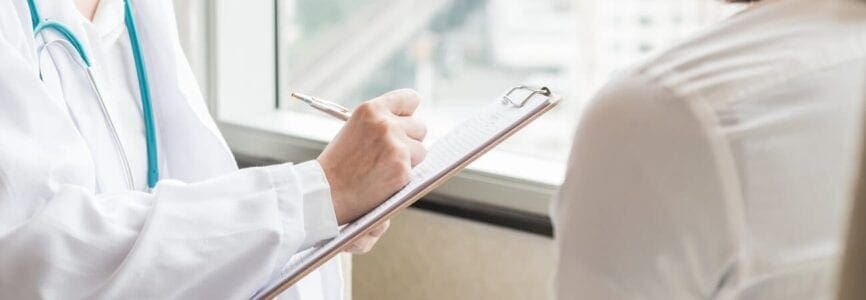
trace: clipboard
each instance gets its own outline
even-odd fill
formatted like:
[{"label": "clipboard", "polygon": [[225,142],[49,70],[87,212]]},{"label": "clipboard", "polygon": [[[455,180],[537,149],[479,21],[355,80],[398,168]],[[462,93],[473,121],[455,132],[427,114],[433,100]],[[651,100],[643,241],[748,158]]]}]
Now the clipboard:
[{"label": "clipboard", "polygon": [[322,242],[305,252],[304,256],[294,260],[284,268],[282,273],[274,278],[255,294],[251,299],[274,299],[305,276],[341,252],[354,241],[398,212],[406,208],[441,185],[464,169],[467,165],[552,108],[561,101],[561,97],[546,87],[536,88],[522,85],[513,87],[480,110],[470,119],[457,126],[431,146],[425,159],[412,170],[412,178],[408,184],[380,205],[350,224],[342,228],[336,237]]}]

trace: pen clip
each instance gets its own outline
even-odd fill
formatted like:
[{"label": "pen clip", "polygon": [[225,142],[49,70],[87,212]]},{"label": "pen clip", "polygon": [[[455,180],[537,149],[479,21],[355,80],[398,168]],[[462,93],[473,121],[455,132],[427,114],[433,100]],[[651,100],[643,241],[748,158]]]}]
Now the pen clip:
[{"label": "pen clip", "polygon": [[325,100],[312,97],[312,99],[317,102],[313,102],[317,105],[343,113],[350,113],[349,109],[337,103]]},{"label": "pen clip", "polygon": [[304,102],[312,107],[342,120],[347,121],[351,116],[350,110],[347,108],[334,102],[329,101],[298,93],[293,92],[291,95],[292,97]]}]

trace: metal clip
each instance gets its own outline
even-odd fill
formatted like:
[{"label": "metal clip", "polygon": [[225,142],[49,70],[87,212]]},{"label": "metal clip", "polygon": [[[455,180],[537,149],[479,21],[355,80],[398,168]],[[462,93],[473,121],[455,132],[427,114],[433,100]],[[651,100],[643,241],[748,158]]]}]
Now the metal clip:
[{"label": "metal clip", "polygon": [[[527,101],[537,94],[539,94],[547,96],[551,96],[551,91],[547,87],[533,88],[523,85],[512,87],[509,91],[502,96],[504,104],[510,104],[515,107],[520,108],[524,106]],[[527,90],[532,92],[523,99],[518,102],[514,100],[511,96],[516,90]]]}]

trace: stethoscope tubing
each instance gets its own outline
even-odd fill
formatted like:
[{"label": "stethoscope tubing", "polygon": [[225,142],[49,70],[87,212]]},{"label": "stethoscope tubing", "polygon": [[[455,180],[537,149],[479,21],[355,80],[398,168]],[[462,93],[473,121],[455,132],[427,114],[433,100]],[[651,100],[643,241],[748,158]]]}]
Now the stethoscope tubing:
[{"label": "stethoscope tubing", "polygon": [[154,120],[149,83],[147,76],[145,64],[141,52],[140,41],[134,17],[129,0],[124,0],[125,21],[135,63],[142,108],[145,130],[148,170],[147,176],[149,188],[153,188],[159,179],[157,140],[155,134],[156,130]]},{"label": "stethoscope tubing", "polygon": [[[107,108],[100,88],[95,78],[92,67],[86,65],[83,59],[77,60],[71,53],[70,48],[74,49],[74,46],[68,41],[62,39],[58,39],[42,44],[37,51],[38,59],[38,65],[41,66],[43,54],[45,50],[53,45],[59,45],[64,47],[64,53],[85,71],[91,89],[96,96],[98,106],[111,135],[115,150],[118,154],[119,158],[125,177],[127,188],[131,190],[135,188],[130,164],[127,153],[121,142],[118,131],[111,115]],[[39,76],[41,80],[43,75],[40,67],[39,72]],[[76,128],[80,128],[79,124],[75,121]]]},{"label": "stethoscope tubing", "polygon": [[[45,31],[50,30],[59,34],[64,38],[45,43],[37,49],[39,78],[42,79],[41,60],[43,51],[56,42],[62,44],[64,50],[68,55],[72,56],[70,48],[75,51],[80,60],[79,64],[85,71],[92,90],[96,96],[100,110],[103,115],[113,139],[125,173],[128,189],[134,189],[133,178],[128,157],[120,140],[118,131],[107,108],[100,88],[93,73],[92,64],[90,59],[77,37],[64,25],[58,22],[42,18],[34,0],[27,0],[30,11],[34,34],[35,38]],[[147,158],[147,184],[149,189],[153,188],[159,179],[158,156],[156,133],[150,90],[144,61],[132,9],[129,0],[124,0],[124,18],[131,45],[132,54],[136,68],[136,73],[141,101],[145,130]]]}]

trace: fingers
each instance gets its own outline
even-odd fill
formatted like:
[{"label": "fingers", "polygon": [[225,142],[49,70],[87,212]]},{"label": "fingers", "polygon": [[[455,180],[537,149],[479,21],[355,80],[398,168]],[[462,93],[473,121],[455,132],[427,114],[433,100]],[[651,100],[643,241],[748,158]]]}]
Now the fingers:
[{"label": "fingers", "polygon": [[407,139],[405,142],[407,147],[409,150],[411,166],[414,167],[420,163],[426,156],[427,151],[423,144],[419,141],[412,139]]},{"label": "fingers", "polygon": [[426,125],[421,121],[411,117],[419,105],[420,101],[419,95],[414,90],[408,89],[401,89],[389,92],[370,101],[364,103],[358,107],[353,115],[363,116],[370,115],[374,115],[385,110],[396,116],[396,124],[411,138],[422,142],[427,133]]},{"label": "fingers", "polygon": [[410,163],[412,167],[418,165],[426,156],[427,151],[422,142],[427,134],[427,129],[423,122],[411,117],[400,117],[400,123],[406,137],[404,141],[409,151],[410,157]]},{"label": "fingers", "polygon": [[[330,184],[333,205],[339,224],[348,223],[374,208],[407,184],[411,179],[411,168],[425,158],[426,152],[421,142],[427,133],[424,125],[412,117],[419,104],[419,96],[412,90],[397,90],[359,105],[334,139],[317,158]],[[356,250],[367,250],[363,241]]]},{"label": "fingers", "polygon": [[417,93],[409,89],[401,89],[385,94],[380,98],[385,100],[390,111],[396,115],[398,114],[396,123],[405,135],[399,137],[403,142],[409,151],[410,163],[412,167],[418,165],[425,157],[427,152],[422,142],[426,136],[427,132],[427,127],[423,122],[410,116],[413,111],[417,108],[418,102]]},{"label": "fingers", "polygon": [[400,117],[400,120],[405,131],[406,135],[412,139],[419,141],[423,141],[426,136],[427,132],[427,128],[425,124],[421,121],[417,119],[410,117]]},{"label": "fingers", "polygon": [[370,236],[377,237],[377,238],[382,236],[387,230],[390,226],[390,220],[386,220],[385,222],[375,227],[368,233]]},{"label": "fingers", "polygon": [[387,93],[379,97],[384,103],[390,112],[398,116],[411,116],[417,108],[420,102],[420,97],[417,92],[411,89],[399,89]]},{"label": "fingers", "polygon": [[365,235],[354,242],[348,247],[347,247],[345,251],[354,254],[363,254],[371,251],[374,246],[378,241],[381,236],[386,232],[390,225],[390,220],[388,220],[383,223],[375,227]]},{"label": "fingers", "polygon": [[375,244],[378,239],[379,238],[373,237],[364,236],[356,241],[345,249],[345,253],[346,252],[353,254],[364,254],[370,251]]}]

